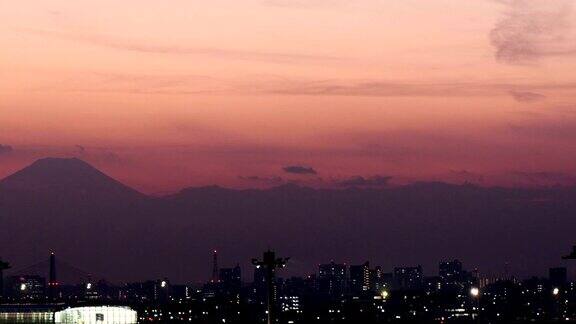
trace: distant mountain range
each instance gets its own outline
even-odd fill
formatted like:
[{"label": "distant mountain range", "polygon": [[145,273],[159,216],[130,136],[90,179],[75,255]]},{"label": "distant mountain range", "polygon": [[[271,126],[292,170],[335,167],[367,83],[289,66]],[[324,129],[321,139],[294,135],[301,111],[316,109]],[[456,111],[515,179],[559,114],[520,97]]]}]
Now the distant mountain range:
[{"label": "distant mountain range", "polygon": [[219,248],[221,266],[243,265],[244,276],[249,279],[253,273],[247,261],[269,247],[292,259],[285,274],[305,274],[315,270],[318,263],[331,261],[357,263],[368,260],[389,270],[394,266],[423,264],[428,274],[436,273],[439,260],[446,258],[460,258],[469,268],[478,266],[481,273],[502,274],[506,263],[511,272],[521,274],[544,274],[548,267],[561,265],[560,256],[566,253],[576,240],[576,187],[560,187],[541,189],[491,188],[440,183],[418,183],[406,186],[377,189],[352,188],[339,190],[319,189],[287,185],[264,190],[236,190],[217,187],[187,188],[176,194],[162,197],[147,196],[115,180],[79,159],[45,158],[0,181],[0,256],[9,261],[17,268],[36,263],[53,251],[62,259],[99,277],[105,277],[113,281],[168,277],[176,281],[200,281],[210,277],[210,251]]}]

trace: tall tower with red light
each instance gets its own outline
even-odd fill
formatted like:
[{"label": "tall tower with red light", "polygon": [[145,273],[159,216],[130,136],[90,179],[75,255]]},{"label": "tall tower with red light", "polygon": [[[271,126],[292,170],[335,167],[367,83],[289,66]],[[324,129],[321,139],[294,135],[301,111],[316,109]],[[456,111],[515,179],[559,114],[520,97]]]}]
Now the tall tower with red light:
[{"label": "tall tower with red light", "polygon": [[213,250],[213,258],[212,271],[212,275],[211,282],[216,283],[219,281],[218,274],[218,255],[217,250]]},{"label": "tall tower with red light", "polygon": [[55,301],[57,297],[58,293],[58,285],[56,273],[56,258],[54,253],[53,251],[50,255],[49,263],[50,263],[49,275],[48,288],[48,296],[50,301]]}]

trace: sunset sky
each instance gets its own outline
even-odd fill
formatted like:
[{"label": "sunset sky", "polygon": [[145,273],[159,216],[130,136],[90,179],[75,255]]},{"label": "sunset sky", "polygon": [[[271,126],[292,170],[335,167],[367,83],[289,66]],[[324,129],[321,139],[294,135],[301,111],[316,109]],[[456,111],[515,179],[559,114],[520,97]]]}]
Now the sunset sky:
[{"label": "sunset sky", "polygon": [[576,184],[576,25],[576,0],[149,0],[0,0],[0,178],[40,158],[50,156],[74,156],[85,160],[118,179],[146,193],[171,192],[183,187],[215,184],[232,187],[267,187],[291,181],[321,187],[340,187],[352,184],[375,186],[436,180],[460,183],[467,181],[483,185],[530,186]]}]

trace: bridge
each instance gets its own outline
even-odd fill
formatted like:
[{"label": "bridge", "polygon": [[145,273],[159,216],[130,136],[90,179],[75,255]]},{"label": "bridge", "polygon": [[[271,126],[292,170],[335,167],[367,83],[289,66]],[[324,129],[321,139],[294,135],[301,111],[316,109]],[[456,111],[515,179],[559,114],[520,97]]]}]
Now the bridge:
[{"label": "bridge", "polygon": [[19,296],[26,296],[34,300],[45,299],[51,302],[58,300],[59,289],[62,284],[69,285],[74,285],[85,284],[89,290],[91,285],[102,278],[94,275],[63,260],[57,259],[55,253],[50,253],[46,259],[31,265],[16,268],[12,267],[9,263],[0,259],[0,302],[6,302],[7,296],[10,291],[13,296],[15,291],[19,291]]}]

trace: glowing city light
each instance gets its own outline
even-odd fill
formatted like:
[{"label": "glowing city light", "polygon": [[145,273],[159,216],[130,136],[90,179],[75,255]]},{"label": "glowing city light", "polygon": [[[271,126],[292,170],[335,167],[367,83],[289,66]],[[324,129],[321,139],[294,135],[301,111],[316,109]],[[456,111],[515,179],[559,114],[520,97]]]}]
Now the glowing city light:
[{"label": "glowing city light", "polygon": [[479,296],[480,291],[479,290],[477,287],[474,287],[470,289],[470,292],[471,296],[475,297]]}]

